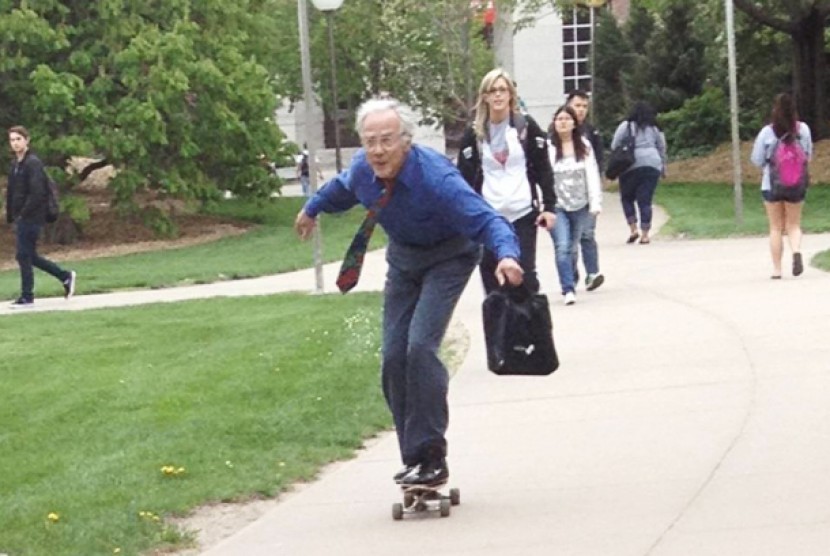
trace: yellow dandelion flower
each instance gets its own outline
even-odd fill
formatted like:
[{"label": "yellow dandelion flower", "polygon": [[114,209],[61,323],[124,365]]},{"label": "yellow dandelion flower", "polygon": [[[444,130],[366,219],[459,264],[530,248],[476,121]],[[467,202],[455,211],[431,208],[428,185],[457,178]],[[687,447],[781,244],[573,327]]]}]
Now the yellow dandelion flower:
[{"label": "yellow dandelion flower", "polygon": [[47,519],[53,522],[57,522],[60,518],[59,514],[54,512],[50,512],[47,516]]}]

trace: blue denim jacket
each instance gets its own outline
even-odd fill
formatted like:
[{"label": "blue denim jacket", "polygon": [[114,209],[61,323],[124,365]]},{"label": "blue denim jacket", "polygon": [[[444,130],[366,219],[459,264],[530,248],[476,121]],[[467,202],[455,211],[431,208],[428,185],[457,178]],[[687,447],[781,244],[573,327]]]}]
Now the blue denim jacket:
[{"label": "blue denim jacket", "polygon": [[[446,157],[431,149],[413,144],[396,179],[395,188],[389,202],[379,215],[378,221],[392,241],[406,246],[431,247],[458,236],[463,236],[484,245],[496,254],[498,259],[513,258],[518,260],[520,251],[517,238],[510,223],[500,215],[469,186],[456,168]],[[368,208],[372,207],[382,194],[382,186],[367,160],[365,151],[361,149],[353,157],[350,167],[329,181],[305,205],[305,213],[314,218],[321,212],[332,213],[345,211],[359,203]]]}]

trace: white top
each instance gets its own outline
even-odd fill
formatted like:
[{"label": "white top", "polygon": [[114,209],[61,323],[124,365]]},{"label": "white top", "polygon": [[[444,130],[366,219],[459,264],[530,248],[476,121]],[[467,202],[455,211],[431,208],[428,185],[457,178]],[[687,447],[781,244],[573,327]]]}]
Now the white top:
[{"label": "white top", "polygon": [[[766,125],[759,133],[755,141],[750,158],[750,161],[756,166],[761,167],[763,171],[761,185],[761,190],[766,191],[771,190],[771,186],[769,174],[769,160],[772,156],[774,148],[778,141],[774,131],[771,125]],[[810,161],[812,154],[812,141],[810,128],[803,122],[799,122],[797,136],[801,146]]]},{"label": "white top", "polygon": [[587,150],[585,158],[579,161],[574,157],[564,157],[560,160],[556,161],[556,148],[550,140],[548,144],[548,151],[554,175],[554,187],[557,199],[556,207],[570,212],[578,210],[588,205],[589,212],[596,213],[601,212],[602,196],[601,180],[595,156],[588,140],[583,137],[582,140]]},{"label": "white top", "polygon": [[508,150],[508,154],[504,164],[500,163],[494,156],[489,143],[485,141],[480,145],[481,163],[483,176],[482,195],[487,202],[509,221],[513,222],[527,215],[533,210],[531,190],[527,175],[527,169],[525,155],[516,128],[508,126],[504,135]]}]

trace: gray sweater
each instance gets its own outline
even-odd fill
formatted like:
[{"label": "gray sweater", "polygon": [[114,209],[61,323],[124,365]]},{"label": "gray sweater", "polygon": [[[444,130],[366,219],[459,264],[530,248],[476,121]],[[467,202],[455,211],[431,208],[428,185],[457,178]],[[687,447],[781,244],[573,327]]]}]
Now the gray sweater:
[{"label": "gray sweater", "polygon": [[[631,129],[635,136],[635,162],[626,172],[642,167],[652,167],[664,174],[667,161],[666,154],[666,144],[664,135],[658,128],[651,126],[646,127],[638,131],[636,123],[631,123]],[[612,150],[627,139],[629,122],[627,120],[620,123],[615,132],[611,146]]]}]

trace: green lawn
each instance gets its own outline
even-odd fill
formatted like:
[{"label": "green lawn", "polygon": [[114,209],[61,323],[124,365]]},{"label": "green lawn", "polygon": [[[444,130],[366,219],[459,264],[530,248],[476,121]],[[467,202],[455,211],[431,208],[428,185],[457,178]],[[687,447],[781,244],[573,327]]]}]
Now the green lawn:
[{"label": "green lawn", "polygon": [[[325,462],[351,457],[362,440],[391,424],[378,384],[380,294],[313,296],[288,294],[276,296],[210,300],[109,310],[6,316],[0,338],[0,380],[4,393],[0,415],[0,553],[12,555],[87,556],[119,553],[133,556],[152,546],[188,543],[162,519],[210,501],[243,499],[259,493],[270,497],[294,481],[310,479]],[[180,475],[165,475],[162,466],[185,469]],[[59,516],[55,523],[47,519],[50,512]]]},{"label": "green lawn", "polygon": [[[65,267],[77,270],[79,277],[77,294],[105,292],[122,289],[157,288],[259,276],[307,268],[312,265],[312,242],[300,242],[293,230],[294,219],[303,202],[302,198],[278,198],[262,206],[242,201],[225,201],[212,208],[211,213],[256,223],[257,227],[250,232],[203,245],[123,256],[94,259],[64,263]],[[322,215],[320,219],[322,232],[324,261],[341,260],[366,212],[360,206],[340,215]],[[0,272],[0,299],[14,299],[19,293],[19,273],[17,269]],[[62,295],[61,284],[42,273],[36,271],[36,295],[40,297]],[[387,239],[379,228],[372,240],[372,248],[384,245]]]},{"label": "green lawn", "polygon": [[[660,235],[695,239],[706,238],[720,238],[757,235],[762,236],[768,234],[768,224],[757,184],[745,185],[742,191],[743,201],[743,224],[739,226],[735,218],[734,190],[729,184],[671,183],[658,185],[654,202],[664,208],[670,216],[668,223],[660,229]],[[810,187],[803,211],[802,226],[805,233],[818,233],[830,231],[830,185],[820,184]],[[825,251],[814,258],[811,264],[825,270],[830,270],[830,252]]]}]

